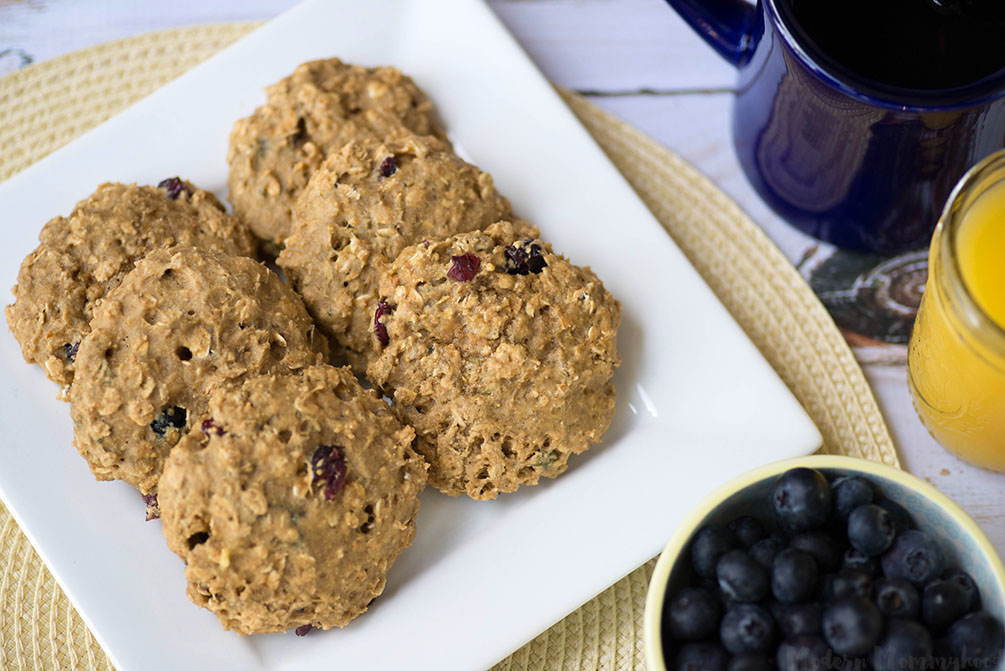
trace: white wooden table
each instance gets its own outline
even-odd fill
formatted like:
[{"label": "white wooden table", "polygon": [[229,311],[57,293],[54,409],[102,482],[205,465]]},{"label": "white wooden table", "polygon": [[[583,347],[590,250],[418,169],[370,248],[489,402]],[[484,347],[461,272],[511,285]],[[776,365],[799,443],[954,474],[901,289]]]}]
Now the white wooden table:
[{"label": "white wooden table", "polygon": [[[745,180],[730,145],[729,120],[735,72],[694,35],[662,0],[490,0],[490,4],[551,80],[582,93],[604,108],[632,123],[690,161],[726,191],[759,223],[795,264],[804,259],[817,243],[784,224],[760,199]],[[271,18],[294,4],[296,0],[174,0],[160,3],[129,0],[0,0],[0,74],[70,51],[142,32],[195,24]],[[931,439],[912,411],[900,347],[879,350],[886,363],[865,363],[865,371],[875,391],[906,468],[937,486],[967,509],[987,531],[1001,553],[1005,553],[1005,476],[979,471],[950,456]],[[875,350],[863,351],[862,361],[877,359]]]}]

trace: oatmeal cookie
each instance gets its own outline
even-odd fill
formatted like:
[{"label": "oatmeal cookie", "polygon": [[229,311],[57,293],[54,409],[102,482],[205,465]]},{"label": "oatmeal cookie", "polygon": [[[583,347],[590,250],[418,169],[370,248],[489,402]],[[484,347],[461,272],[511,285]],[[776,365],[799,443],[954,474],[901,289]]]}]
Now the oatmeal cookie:
[{"label": "oatmeal cookie", "polygon": [[335,58],[303,63],[290,75],[267,89],[267,103],[233,126],[228,154],[230,198],[237,215],[247,222],[258,237],[272,243],[280,243],[289,233],[294,203],[314,170],[319,167],[327,155],[349,141],[365,134],[380,138],[403,129],[422,135],[436,136],[446,143],[446,137],[434,116],[432,104],[412,80],[393,67],[368,68],[346,64]]},{"label": "oatmeal cookie", "polygon": [[612,420],[616,398],[611,378],[620,361],[615,344],[621,309],[591,270],[572,265],[525,228],[501,221],[485,230],[412,246],[398,256],[380,282],[380,301],[374,315],[373,339],[381,349],[366,370],[370,381],[392,399],[392,412],[417,431],[416,448],[430,462],[430,483],[447,494],[489,499],[565,471],[569,458],[599,441]]},{"label": "oatmeal cookie", "polygon": [[89,333],[82,341],[77,357],[75,382],[69,390],[76,446],[98,480],[122,479],[148,495],[154,491],[167,454],[189,427],[197,426],[206,413],[210,392],[221,386],[238,384],[258,374],[296,370],[325,361],[329,351],[324,336],[317,332],[299,297],[272,272],[253,260],[178,247],[153,252],[143,259],[98,306]]},{"label": "oatmeal cookie", "polygon": [[439,146],[409,133],[384,142],[362,141],[349,143],[333,154],[314,175],[296,204],[294,229],[277,261],[321,328],[331,337],[337,354],[362,374],[372,353],[370,337],[379,276],[403,248],[426,239],[443,238],[463,232],[479,229],[512,216],[509,202],[495,190],[491,176]]},{"label": "oatmeal cookie", "polygon": [[39,246],[23,261],[13,293],[16,301],[6,309],[7,320],[27,362],[40,364],[50,379],[62,385],[71,384],[80,340],[88,333],[96,302],[117,286],[138,260],[153,250],[176,245],[192,246],[215,252],[247,256],[254,255],[255,241],[246,227],[236,218],[227,214],[213,195],[174,177],[163,181],[159,187],[104,183],[92,195],[77,204],[70,216],[53,218],[41,229]]},{"label": "oatmeal cookie", "polygon": [[410,446],[414,431],[401,425],[372,391],[364,391],[348,369],[319,366],[306,369],[302,375],[273,375],[251,378],[238,388],[217,390],[210,399],[208,420],[184,437],[168,458],[159,486],[163,528],[169,547],[185,560],[189,598],[215,613],[224,627],[244,634],[276,632],[309,625],[323,629],[343,626],[366,610],[371,600],[383,592],[387,570],[414,538],[419,495],[426,482],[426,465]]}]

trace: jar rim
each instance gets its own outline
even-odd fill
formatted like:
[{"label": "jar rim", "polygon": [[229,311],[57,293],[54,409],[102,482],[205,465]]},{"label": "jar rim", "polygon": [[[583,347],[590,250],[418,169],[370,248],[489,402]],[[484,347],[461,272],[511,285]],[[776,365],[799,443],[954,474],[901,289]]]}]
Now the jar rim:
[{"label": "jar rim", "polygon": [[[972,167],[959,181],[948,198],[934,235],[933,244],[938,246],[945,270],[946,287],[941,287],[975,338],[983,345],[1005,358],[1005,328],[993,319],[979,303],[964,280],[957,250],[959,230],[965,216],[975,202],[990,188],[1005,181],[1005,148],[987,157]],[[943,284],[936,277],[936,286]]]}]

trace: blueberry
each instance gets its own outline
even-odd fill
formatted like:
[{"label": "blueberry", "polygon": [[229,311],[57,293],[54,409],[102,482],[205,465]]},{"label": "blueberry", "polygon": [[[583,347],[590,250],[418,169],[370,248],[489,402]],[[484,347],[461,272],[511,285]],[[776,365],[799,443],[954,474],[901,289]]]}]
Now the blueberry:
[{"label": "blueberry", "polygon": [[848,521],[847,533],[850,544],[856,549],[869,556],[876,556],[881,554],[889,548],[897,534],[894,522],[891,516],[885,509],[873,504],[865,504],[854,509],[849,516]]},{"label": "blueberry", "polygon": [[74,363],[77,354],[79,349],[80,343],[78,340],[77,342],[64,344],[62,349],[64,357],[68,363]]},{"label": "blueberry", "polygon": [[177,406],[173,406],[164,410],[151,422],[150,427],[154,434],[159,437],[164,437],[170,428],[174,428],[180,430],[185,428],[187,421],[187,411],[183,408]]},{"label": "blueberry", "polygon": [[900,578],[881,577],[874,583],[873,594],[874,601],[883,615],[893,618],[905,618],[912,619],[917,617],[920,611],[920,597],[916,588],[907,580]]},{"label": "blueberry", "polygon": [[823,635],[830,647],[837,653],[843,655],[858,656],[868,654],[879,640],[883,632],[883,621],[881,613],[869,599],[857,596],[847,596],[831,603],[823,611],[821,622]]},{"label": "blueberry", "polygon": [[677,652],[673,667],[674,671],[725,671],[728,658],[728,654],[720,645],[704,642],[684,644]]},{"label": "blueberry", "polygon": [[818,528],[825,523],[831,511],[831,494],[829,485],[823,475],[816,470],[805,468],[796,468],[788,471],[778,478],[771,493],[771,507],[776,519],[784,531],[793,535]]},{"label": "blueberry", "polygon": [[952,581],[958,584],[969,596],[967,612],[979,609],[981,605],[981,600],[979,591],[973,579],[969,574],[962,570],[957,568],[947,569],[942,575],[943,579]]},{"label": "blueberry", "polygon": [[874,504],[886,510],[891,516],[893,520],[895,529],[897,535],[912,528],[913,524],[907,511],[899,504],[889,499],[875,499]]},{"label": "blueberry", "polygon": [[806,602],[784,606],[775,614],[775,619],[782,636],[787,637],[810,635],[819,635],[821,631],[821,622],[822,608],[817,602]]},{"label": "blueberry", "polygon": [[950,626],[945,641],[946,653],[954,660],[958,660],[963,668],[967,667],[989,669],[996,668],[1005,645],[1005,629],[1000,621],[985,611],[978,611],[965,616]]},{"label": "blueberry", "polygon": [[777,671],[823,671],[831,668],[832,654],[824,640],[817,636],[796,636],[785,639],[779,646],[776,653]]},{"label": "blueberry", "polygon": [[726,671],[773,671],[773,665],[769,657],[764,654],[758,653],[742,653],[732,657],[727,664]]},{"label": "blueberry", "polygon": [[806,552],[792,548],[788,548],[779,553],[773,563],[771,573],[771,587],[773,595],[782,603],[795,603],[807,600],[811,597],[815,590],[818,576],[817,564],[812,555]]},{"label": "blueberry", "polygon": [[721,641],[726,649],[733,654],[738,654],[746,652],[767,652],[774,640],[774,624],[770,615],[762,608],[753,604],[739,604],[729,610],[722,619],[720,627],[720,635]]},{"label": "blueberry", "polygon": [[783,617],[785,612],[790,606],[789,604],[784,604],[780,602],[772,596],[770,595],[758,603],[771,614],[776,623]]},{"label": "blueberry", "polygon": [[941,574],[945,563],[941,549],[933,539],[922,531],[908,530],[897,536],[890,548],[881,556],[881,564],[886,577],[895,577],[907,579],[916,586],[923,586]]},{"label": "blueberry", "polygon": [[539,274],[548,265],[541,253],[541,246],[529,239],[521,242],[515,242],[505,247],[504,254],[506,261],[506,272],[511,275],[526,275],[530,273]]},{"label": "blueberry", "polygon": [[815,595],[815,600],[822,602],[830,601],[833,591],[833,585],[836,574],[834,573],[827,573],[819,576],[817,588]]},{"label": "blueberry", "polygon": [[750,516],[742,516],[729,523],[728,527],[735,535],[739,541],[744,547],[749,548],[759,541],[766,538],[767,534],[761,522],[755,518]]},{"label": "blueberry", "polygon": [[314,627],[310,624],[307,624],[299,626],[295,629],[295,634],[300,637],[306,636],[312,629]]},{"label": "blueberry", "polygon": [[726,528],[714,525],[704,527],[698,531],[691,545],[691,558],[693,567],[699,575],[708,578],[714,578],[716,574],[716,566],[720,558],[729,551],[738,547],[739,543],[734,534]]},{"label": "blueberry", "polygon": [[849,596],[856,596],[870,598],[872,594],[872,581],[870,577],[863,572],[853,569],[844,569],[833,575],[835,576],[830,586],[829,599],[840,599]]},{"label": "blueberry", "polygon": [[719,589],[717,580],[709,578],[698,577],[697,580],[693,581],[692,585],[702,588],[714,595]]},{"label": "blueberry", "polygon": [[943,631],[954,622],[970,611],[970,594],[959,584],[951,580],[937,579],[927,584],[924,589],[921,600],[921,610],[922,618],[929,627],[931,631],[937,634]]},{"label": "blueberry", "polygon": [[848,548],[845,552],[842,563],[842,569],[850,569],[862,572],[872,578],[877,577],[880,573],[880,567],[878,558],[868,556],[854,548]]},{"label": "blueberry", "polygon": [[716,567],[716,574],[719,585],[725,594],[730,598],[740,602],[758,602],[769,592],[769,575],[767,569],[750,557],[745,551],[736,549],[729,552],[722,556]]},{"label": "blueberry", "polygon": [[932,641],[929,632],[921,625],[915,621],[894,619],[889,622],[884,635],[877,646],[872,650],[871,662],[875,671],[899,671],[930,668],[925,662],[930,662],[933,650]]},{"label": "blueberry", "polygon": [[664,617],[665,626],[674,639],[689,641],[700,640],[711,636],[718,630],[723,611],[715,595],[707,590],[699,587],[687,587],[680,591],[672,600],[667,602]]},{"label": "blueberry", "polygon": [[813,556],[821,572],[829,572],[838,569],[841,563],[842,553],[837,543],[827,534],[820,532],[812,532],[794,536],[789,543],[790,547],[807,552]]},{"label": "blueberry", "polygon": [[832,483],[832,490],[834,513],[840,520],[846,520],[853,510],[860,505],[872,503],[874,496],[872,486],[864,478],[857,476],[841,476]]},{"label": "blueberry", "polygon": [[759,563],[766,568],[770,569],[775,558],[784,547],[784,543],[775,538],[770,537],[758,541],[749,548],[748,553]]}]

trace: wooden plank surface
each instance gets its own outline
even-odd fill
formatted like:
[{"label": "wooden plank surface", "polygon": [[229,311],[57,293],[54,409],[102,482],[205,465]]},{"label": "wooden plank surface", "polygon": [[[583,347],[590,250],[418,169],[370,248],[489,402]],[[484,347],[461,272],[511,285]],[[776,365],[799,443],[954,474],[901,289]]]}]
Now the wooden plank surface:
[{"label": "wooden plank surface", "polygon": [[[757,196],[746,181],[733,154],[729,133],[733,70],[704,45],[661,0],[489,0],[492,7],[552,81],[581,92],[606,109],[638,127],[690,161],[728,193],[759,223],[794,263],[821,251],[814,241],[784,224]],[[73,50],[146,31],[195,24],[270,18],[296,3],[292,0],[174,0],[170,4],[114,0],[83,3],[70,0],[0,0],[0,74]],[[955,499],[981,523],[1000,551],[1005,551],[1005,476],[979,471],[951,457],[930,438],[912,411],[903,363],[866,363],[866,374],[875,391],[907,469],[928,480]]]}]

